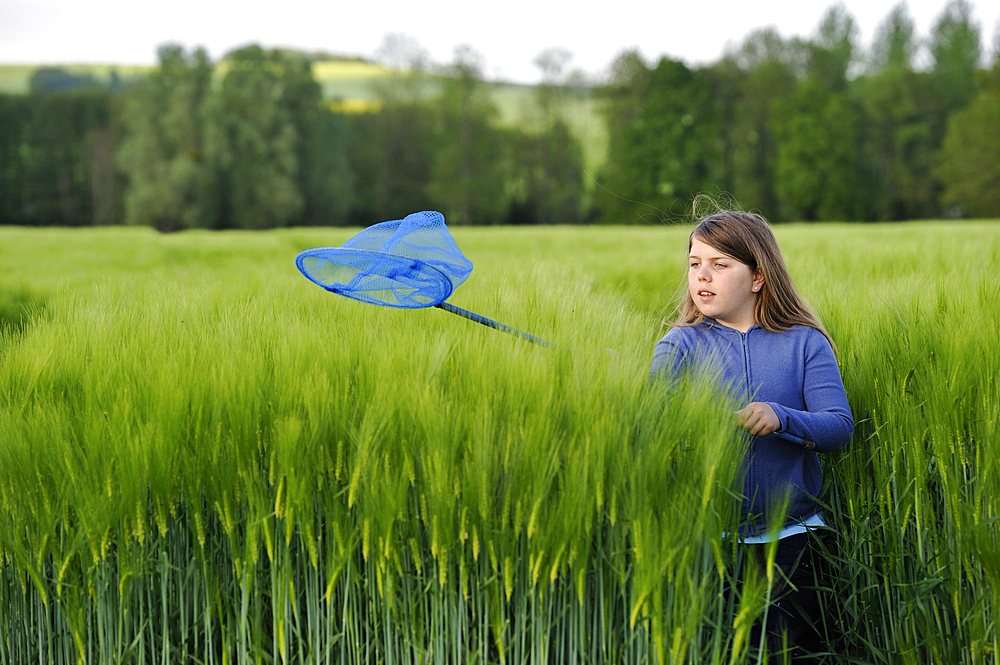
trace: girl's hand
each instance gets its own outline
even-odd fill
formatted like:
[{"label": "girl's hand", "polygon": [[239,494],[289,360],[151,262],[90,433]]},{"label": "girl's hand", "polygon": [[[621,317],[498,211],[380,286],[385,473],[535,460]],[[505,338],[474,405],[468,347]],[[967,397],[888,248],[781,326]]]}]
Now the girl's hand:
[{"label": "girl's hand", "polygon": [[742,409],[737,415],[737,425],[756,437],[761,437],[772,433],[780,428],[781,423],[772,407],[767,402],[752,402]]}]

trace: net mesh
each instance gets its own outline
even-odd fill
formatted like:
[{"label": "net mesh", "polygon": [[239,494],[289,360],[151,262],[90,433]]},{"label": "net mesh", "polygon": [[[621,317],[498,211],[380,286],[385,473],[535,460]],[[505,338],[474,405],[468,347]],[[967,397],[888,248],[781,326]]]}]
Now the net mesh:
[{"label": "net mesh", "polygon": [[471,273],[473,265],[462,253],[447,228],[443,215],[433,211],[412,213],[403,219],[384,222],[369,227],[352,237],[341,246],[306,250],[298,255],[295,263],[309,279],[335,293],[366,302],[394,307],[413,308],[433,306],[443,302]]}]

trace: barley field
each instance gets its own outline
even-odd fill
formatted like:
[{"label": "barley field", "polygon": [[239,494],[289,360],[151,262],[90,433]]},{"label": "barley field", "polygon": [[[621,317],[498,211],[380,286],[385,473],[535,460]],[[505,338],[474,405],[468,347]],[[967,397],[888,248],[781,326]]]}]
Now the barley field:
[{"label": "barley field", "polygon": [[[303,248],[340,244],[356,230],[314,229],[160,235],[138,228],[0,230],[0,663],[483,663],[752,663],[766,656],[747,636],[778,590],[767,577],[735,584],[740,552],[725,535],[737,527],[740,440],[709,386],[696,381],[669,395],[646,380],[654,342],[665,332],[660,321],[684,270],[686,227],[455,228],[452,233],[476,269],[448,301],[550,340],[560,348],[544,348],[440,311],[383,309],[330,295],[297,273],[293,257]],[[1000,593],[1000,223],[929,222],[887,225],[785,225],[775,229],[797,284],[834,336],[857,427],[850,451],[826,459],[829,579],[816,622],[828,643],[816,663],[997,663]]]}]

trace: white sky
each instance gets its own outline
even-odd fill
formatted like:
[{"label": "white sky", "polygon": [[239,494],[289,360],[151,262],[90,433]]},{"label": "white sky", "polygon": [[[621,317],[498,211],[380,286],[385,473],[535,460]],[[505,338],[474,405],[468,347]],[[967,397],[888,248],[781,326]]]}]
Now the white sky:
[{"label": "white sky", "polygon": [[[760,0],[751,3],[732,0],[620,0],[611,3],[520,0],[481,4],[464,0],[345,0],[324,2],[305,0],[221,2],[217,0],[172,0],[166,3],[131,0],[0,0],[0,63],[54,64],[85,63],[155,64],[157,45],[174,41],[189,48],[204,46],[214,60],[237,47],[253,42],[268,48],[282,46],[372,57],[388,32],[414,37],[436,63],[451,63],[456,45],[468,44],[484,56],[486,77],[534,83],[540,75],[532,61],[544,48],[564,47],[574,55],[567,68],[599,76],[622,50],[636,47],[651,63],[664,54],[692,65],[717,61],[727,44],[739,44],[752,29],[774,25],[783,36],[812,36],[831,0]],[[861,45],[867,49],[875,29],[899,0],[844,0],[844,4],[860,26]],[[1000,10],[997,0],[972,0],[986,52],[992,53]],[[947,0],[908,0],[908,8],[920,38],[927,36]]]}]

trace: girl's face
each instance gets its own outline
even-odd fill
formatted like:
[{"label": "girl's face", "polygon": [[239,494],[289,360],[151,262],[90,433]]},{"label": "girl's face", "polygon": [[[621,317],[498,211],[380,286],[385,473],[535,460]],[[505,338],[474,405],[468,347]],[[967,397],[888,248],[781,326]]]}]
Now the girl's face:
[{"label": "girl's face", "polygon": [[703,315],[714,319],[719,323],[740,331],[745,332],[756,323],[754,312],[760,289],[764,283],[763,276],[754,272],[745,264],[719,251],[694,236],[689,254],[688,285],[689,294],[696,306]]}]

